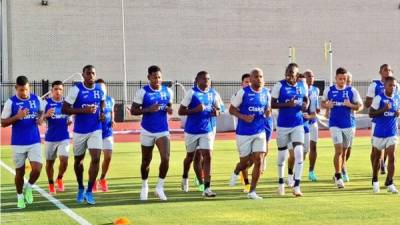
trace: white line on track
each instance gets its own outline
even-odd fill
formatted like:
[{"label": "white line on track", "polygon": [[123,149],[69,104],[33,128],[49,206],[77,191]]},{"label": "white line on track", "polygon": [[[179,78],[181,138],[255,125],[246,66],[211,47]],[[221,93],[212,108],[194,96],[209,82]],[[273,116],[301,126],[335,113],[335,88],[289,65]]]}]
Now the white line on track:
[{"label": "white line on track", "polygon": [[[57,199],[50,195],[45,191],[43,189],[36,185],[33,185],[33,189],[40,193],[41,195],[47,199],[57,207],[64,213],[74,220],[79,224],[84,225],[91,225],[91,223],[74,212],[69,208],[63,204]],[[1,160],[0,161],[0,165],[14,175],[15,175],[15,171]],[[26,182],[27,182],[26,178],[25,181]]]}]

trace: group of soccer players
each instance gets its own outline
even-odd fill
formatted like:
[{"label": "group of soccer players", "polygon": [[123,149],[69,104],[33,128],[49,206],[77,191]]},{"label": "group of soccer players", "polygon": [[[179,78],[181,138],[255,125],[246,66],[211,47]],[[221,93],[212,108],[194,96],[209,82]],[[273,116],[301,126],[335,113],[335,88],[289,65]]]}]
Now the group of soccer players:
[{"label": "group of soccer players", "polygon": [[[231,99],[229,113],[237,118],[236,141],[239,158],[229,182],[233,187],[241,173],[248,199],[263,199],[256,192],[256,187],[260,177],[265,169],[268,146],[273,130],[272,108],[278,110],[276,129],[278,154],[277,159],[278,195],[285,195],[285,165],[288,160],[288,176],[287,185],[292,188],[295,197],[303,196],[300,187],[304,161],[308,152],[310,163],[308,177],[310,181],[318,181],[314,168],[317,156],[318,127],[316,117],[322,107],[328,111],[329,127],[335,150],[333,159],[334,169],[334,181],[338,188],[344,188],[344,182],[349,181],[346,165],[355,133],[355,113],[364,106],[358,91],[349,82],[351,77],[348,71],[341,67],[336,70],[336,83],[325,89],[321,101],[319,99],[319,89],[313,85],[315,76],[310,69],[300,74],[298,64],[290,63],[286,68],[284,78],[275,84],[271,91],[265,87],[263,70],[256,68],[242,76],[242,87]],[[76,200],[80,203],[85,201],[89,204],[95,204],[93,193],[99,186],[104,192],[108,191],[108,184],[105,178],[110,164],[113,149],[114,101],[107,93],[104,80],[96,78],[96,69],[91,65],[86,65],[82,72],[83,82],[77,82],[69,91],[67,96],[63,98],[63,83],[59,81],[52,82],[51,96],[43,100],[30,92],[28,79],[20,75],[16,81],[16,94],[5,103],[1,118],[2,127],[12,126],[12,138],[11,143],[16,171],[15,182],[17,193],[17,208],[25,208],[25,203],[33,203],[32,186],[38,178],[42,167],[41,144],[38,126],[47,120],[47,130],[45,135],[46,171],[51,195],[56,193],[55,183],[59,192],[64,192],[63,176],[68,166],[69,142],[68,126],[73,123],[73,137],[74,169],[78,185]],[[192,162],[199,188],[205,198],[215,197],[216,193],[211,190],[211,178],[212,152],[216,134],[216,117],[220,115],[223,103],[217,91],[211,87],[211,78],[209,72],[201,71],[196,74],[193,87],[187,92],[180,104],[178,114],[186,117],[184,128],[186,156],[183,162],[182,191],[189,192],[189,180],[188,175]],[[170,145],[168,121],[168,115],[172,114],[173,93],[171,89],[162,85],[162,72],[158,66],[149,66],[148,74],[149,83],[137,91],[130,109],[131,115],[142,115],[140,136],[142,159],[140,170],[142,181],[140,199],[144,201],[148,199],[149,186],[148,180],[154,145],[158,148],[160,155],[159,176],[155,191],[156,196],[162,201],[168,200],[164,190],[164,184],[169,168]],[[395,167],[395,152],[397,141],[397,119],[400,113],[400,90],[389,65],[383,64],[380,69],[381,80],[373,81],[369,88],[365,105],[369,109],[369,116],[373,118],[371,162],[372,168],[372,186],[375,193],[379,192],[378,174],[381,167],[385,174],[387,157],[387,174],[385,185],[392,194],[398,192],[393,182]],[[91,158],[89,170],[89,179],[86,190],[83,181],[83,162],[87,148]],[[28,157],[31,165],[31,171],[28,181],[24,187],[25,161]],[[56,183],[54,182],[54,162],[58,155],[60,162]],[[96,180],[100,169],[100,156],[102,151],[104,156],[100,179]],[[248,169],[253,166],[250,183],[248,177]]]}]

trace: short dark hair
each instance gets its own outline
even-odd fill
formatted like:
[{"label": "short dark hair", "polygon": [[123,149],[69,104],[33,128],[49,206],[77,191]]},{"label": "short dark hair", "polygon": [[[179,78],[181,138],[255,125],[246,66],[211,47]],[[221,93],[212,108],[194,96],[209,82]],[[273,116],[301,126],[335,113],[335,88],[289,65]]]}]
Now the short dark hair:
[{"label": "short dark hair", "polygon": [[294,69],[292,68],[296,68],[294,67],[298,68],[298,64],[294,63],[289,63],[286,68],[285,72],[285,76],[287,73],[288,75],[290,71]]},{"label": "short dark hair", "polygon": [[208,72],[206,71],[202,71],[198,72],[195,79],[197,80],[199,78],[208,74]]},{"label": "short dark hair", "polygon": [[148,75],[149,75],[156,72],[161,72],[161,71],[160,67],[156,65],[153,65],[149,67],[148,70]]},{"label": "short dark hair", "polygon": [[83,67],[82,72],[86,72],[84,71],[88,69],[92,69],[96,68],[92,65],[87,65]]},{"label": "short dark hair", "polygon": [[339,67],[338,69],[337,67],[336,74],[336,75],[341,74],[346,74],[348,72],[345,68],[341,67]]},{"label": "short dark hair", "polygon": [[396,81],[396,78],[392,76],[389,76],[385,78],[385,83],[391,81]]},{"label": "short dark hair", "polygon": [[104,80],[100,78],[96,80],[95,83],[99,83],[106,84]]},{"label": "short dark hair", "polygon": [[248,73],[246,73],[242,75],[241,78],[242,83],[245,79],[250,77],[250,74]]},{"label": "short dark hair", "polygon": [[302,74],[303,73],[298,73],[297,76],[297,78],[306,78],[305,74],[304,73]]},{"label": "short dark hair", "polygon": [[20,75],[22,76],[18,76],[16,79],[16,85],[19,86],[24,86],[29,83],[28,78],[26,76]]},{"label": "short dark hair", "polygon": [[59,80],[54,81],[52,83],[52,87],[56,86],[57,85],[63,85],[63,82]]}]

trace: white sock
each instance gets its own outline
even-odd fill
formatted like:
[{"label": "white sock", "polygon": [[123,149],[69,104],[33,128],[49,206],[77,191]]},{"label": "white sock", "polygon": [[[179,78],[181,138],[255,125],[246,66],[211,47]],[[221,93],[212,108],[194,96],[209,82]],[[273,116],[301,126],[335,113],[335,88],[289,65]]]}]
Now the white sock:
[{"label": "white sock", "polygon": [[142,187],[147,187],[148,185],[148,180],[146,179],[144,180],[142,180]]},{"label": "white sock", "polygon": [[32,188],[33,184],[30,184],[28,181],[25,186],[25,188]]},{"label": "white sock", "polygon": [[24,195],[22,194],[17,194],[17,199],[24,199]]},{"label": "white sock", "polygon": [[161,189],[164,185],[164,180],[166,179],[159,178],[158,182],[157,187],[161,187]]},{"label": "white sock", "polygon": [[303,146],[301,145],[297,145],[294,149],[295,163],[294,168],[295,180],[301,180],[301,178],[303,170]]},{"label": "white sock", "polygon": [[284,178],[284,175],[285,163],[287,159],[288,155],[288,150],[286,149],[284,150],[278,150],[277,166],[278,168],[278,178]]}]

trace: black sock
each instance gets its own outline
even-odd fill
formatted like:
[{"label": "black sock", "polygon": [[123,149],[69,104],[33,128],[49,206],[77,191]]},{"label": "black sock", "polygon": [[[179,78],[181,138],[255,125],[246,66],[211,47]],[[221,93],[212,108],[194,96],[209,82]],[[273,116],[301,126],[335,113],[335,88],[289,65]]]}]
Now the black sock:
[{"label": "black sock", "polygon": [[310,165],[309,170],[310,172],[314,171],[314,167],[311,167]]},{"label": "black sock", "polygon": [[279,178],[278,183],[280,184],[284,184],[284,178]]},{"label": "black sock", "polygon": [[341,173],[335,173],[335,178],[338,180],[342,178]]},{"label": "black sock", "polygon": [[378,182],[378,177],[377,176],[373,176],[372,181],[373,182]]},{"label": "black sock", "polygon": [[184,179],[188,179],[188,175],[182,175],[183,180]]},{"label": "black sock", "polygon": [[393,179],[387,178],[386,177],[385,186],[389,186],[393,184]]},{"label": "black sock", "polygon": [[300,185],[300,180],[296,179],[295,180],[294,187],[296,187]]},{"label": "black sock", "polygon": [[57,178],[58,179],[62,179],[64,177],[62,175],[58,175]]},{"label": "black sock", "polygon": [[89,180],[88,185],[86,192],[92,192],[92,187],[93,189],[94,182],[90,182]]},{"label": "black sock", "polygon": [[84,189],[83,181],[82,177],[78,178],[77,177],[78,187],[80,189]]},{"label": "black sock", "polygon": [[244,179],[245,186],[246,185],[250,184],[249,183],[249,181],[247,177],[246,179]]},{"label": "black sock", "polygon": [[209,188],[210,186],[210,182],[205,182],[204,185],[205,189]]},{"label": "black sock", "polygon": [[293,175],[293,169],[292,168],[288,168],[288,173],[289,175]]},{"label": "black sock", "polygon": [[100,179],[105,179],[105,174],[101,174]]},{"label": "black sock", "polygon": [[50,184],[54,184],[54,182],[51,178],[51,180],[48,180],[49,185]]}]

